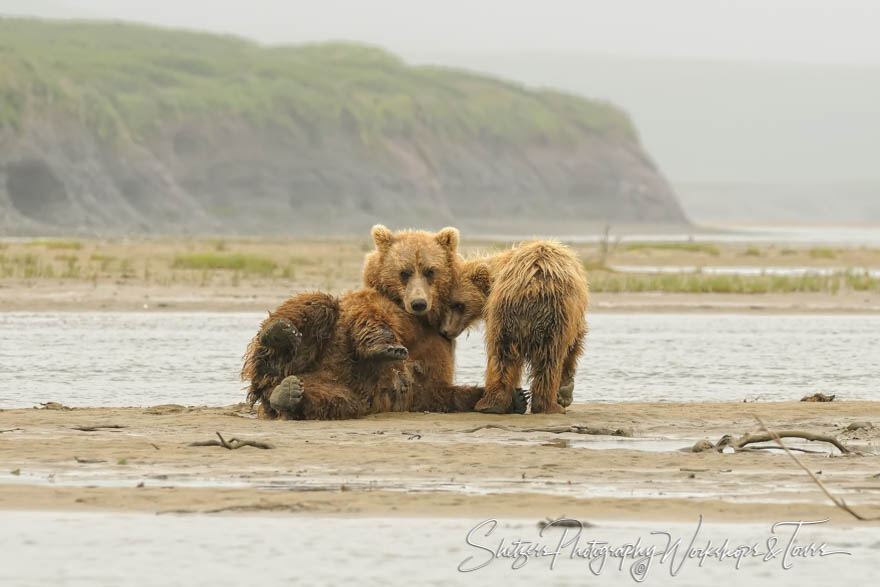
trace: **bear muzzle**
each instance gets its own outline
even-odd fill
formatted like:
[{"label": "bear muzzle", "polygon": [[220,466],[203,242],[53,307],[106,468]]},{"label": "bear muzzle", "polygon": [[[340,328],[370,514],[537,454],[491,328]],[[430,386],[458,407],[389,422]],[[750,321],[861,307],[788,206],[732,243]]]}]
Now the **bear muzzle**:
[{"label": "bear muzzle", "polygon": [[425,313],[428,308],[428,304],[426,299],[420,298],[416,298],[418,299],[411,300],[409,305],[412,313],[421,315]]}]

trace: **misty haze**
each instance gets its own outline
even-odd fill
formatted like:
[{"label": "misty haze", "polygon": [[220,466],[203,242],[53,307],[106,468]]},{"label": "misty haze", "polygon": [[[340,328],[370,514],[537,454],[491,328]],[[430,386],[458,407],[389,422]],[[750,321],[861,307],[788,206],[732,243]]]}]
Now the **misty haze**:
[{"label": "misty haze", "polygon": [[0,0],[0,501],[4,584],[45,586],[436,585],[743,585],[766,587],[876,583],[880,455],[880,4],[872,0],[322,0]]}]

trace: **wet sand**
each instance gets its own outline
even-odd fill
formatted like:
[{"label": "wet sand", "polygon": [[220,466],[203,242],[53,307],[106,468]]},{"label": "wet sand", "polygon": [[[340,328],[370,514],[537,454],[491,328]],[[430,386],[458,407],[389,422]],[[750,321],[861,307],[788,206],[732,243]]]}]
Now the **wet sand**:
[{"label": "wet sand", "polygon": [[[18,510],[296,514],[362,516],[498,516],[540,519],[564,515],[588,519],[693,521],[701,513],[709,521],[761,521],[784,518],[854,521],[833,505],[787,455],[764,451],[729,454],[680,452],[700,439],[718,440],[724,433],[739,436],[756,428],[753,414],[759,414],[773,429],[795,429],[835,435],[862,454],[850,456],[798,455],[836,493],[865,515],[880,516],[880,402],[834,402],[830,403],[627,403],[574,405],[562,416],[490,416],[478,414],[384,414],[341,422],[271,422],[256,420],[247,405],[191,408],[171,405],[146,408],[29,409],[0,411],[0,508]],[[218,446],[192,447],[188,443],[214,439],[215,433],[273,444],[271,451],[247,447],[230,451]],[[630,430],[632,438],[532,431],[525,429],[576,425]],[[873,422],[874,428],[846,431],[849,423]],[[791,441],[792,445],[823,451],[828,446]],[[73,427],[121,426],[84,432]],[[475,429],[488,424],[508,427]]]}]

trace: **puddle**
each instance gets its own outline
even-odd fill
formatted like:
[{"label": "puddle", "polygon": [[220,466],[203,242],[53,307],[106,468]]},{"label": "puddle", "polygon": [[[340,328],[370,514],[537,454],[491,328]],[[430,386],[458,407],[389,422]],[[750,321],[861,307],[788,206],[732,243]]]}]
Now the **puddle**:
[{"label": "puddle", "polygon": [[594,437],[583,438],[559,438],[541,442],[541,446],[561,448],[577,448],[595,450],[632,450],[652,452],[671,452],[692,446],[695,441],[642,438],[608,437]]}]

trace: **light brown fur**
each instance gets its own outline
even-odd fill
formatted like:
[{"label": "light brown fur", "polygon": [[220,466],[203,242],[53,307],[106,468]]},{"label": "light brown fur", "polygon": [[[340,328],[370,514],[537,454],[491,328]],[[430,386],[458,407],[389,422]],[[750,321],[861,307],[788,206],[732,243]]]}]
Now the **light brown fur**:
[{"label": "light brown fur", "polygon": [[[384,411],[470,411],[483,393],[482,387],[452,386],[454,354],[454,343],[438,334],[437,325],[447,306],[450,292],[457,282],[458,254],[458,231],[447,228],[435,235],[415,230],[394,234],[379,225],[372,230],[377,249],[367,256],[364,277],[366,288],[345,294],[336,300],[325,294],[305,294],[290,299],[272,313],[248,349],[242,376],[251,380],[250,402],[260,401],[260,417],[290,419],[330,419],[351,418]],[[309,319],[320,335],[302,334],[302,340],[324,341],[317,347],[311,347],[299,357],[298,351],[284,355],[266,347],[274,338],[265,329],[273,319],[283,318],[300,331],[305,317],[314,307],[331,308],[334,301],[337,309],[335,317],[329,311],[318,325],[313,317]],[[279,389],[292,386],[294,401],[279,400]]]},{"label": "light brown fur", "polygon": [[[474,409],[501,414],[509,410],[514,390],[520,381],[524,364],[529,364],[533,413],[549,413],[564,412],[564,406],[571,402],[570,390],[587,330],[585,314],[588,306],[588,286],[580,261],[570,249],[555,241],[533,241],[492,256],[465,262],[460,270],[462,285],[451,300],[450,308],[441,323],[440,331],[454,337],[480,317],[475,308],[481,308],[486,324],[486,338],[488,361],[486,376],[486,393]],[[478,277],[474,283],[471,277],[482,272],[486,265],[489,270],[491,284],[487,294]],[[565,397],[557,397],[561,386],[566,390]],[[469,279],[474,285],[468,289]]]}]

